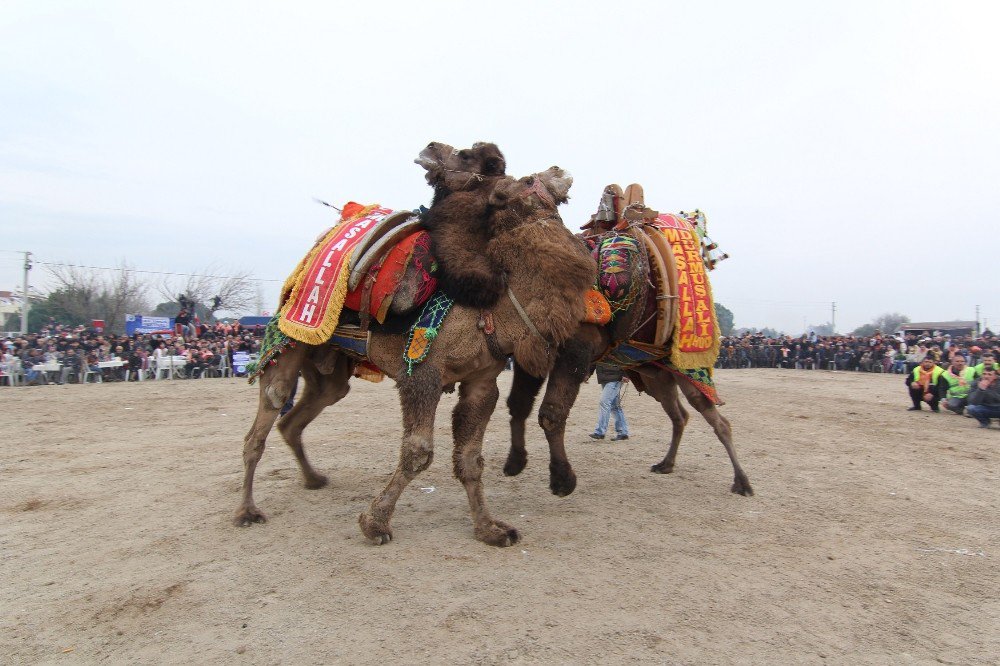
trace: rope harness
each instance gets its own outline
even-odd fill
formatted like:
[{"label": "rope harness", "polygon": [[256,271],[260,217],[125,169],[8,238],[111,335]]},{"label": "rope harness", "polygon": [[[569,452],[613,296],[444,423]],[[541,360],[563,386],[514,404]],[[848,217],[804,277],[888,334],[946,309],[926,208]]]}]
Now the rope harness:
[{"label": "rope harness", "polygon": [[545,353],[547,357],[551,347],[551,342],[546,339],[539,331],[530,319],[525,311],[517,299],[510,287],[508,287],[507,292],[510,299],[515,309],[528,328],[530,332],[542,340],[545,344]]}]

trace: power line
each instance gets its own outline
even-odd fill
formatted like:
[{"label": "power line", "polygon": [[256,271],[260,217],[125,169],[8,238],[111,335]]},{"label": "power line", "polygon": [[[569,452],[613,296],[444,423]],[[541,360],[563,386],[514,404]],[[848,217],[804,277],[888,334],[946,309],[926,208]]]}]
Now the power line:
[{"label": "power line", "polygon": [[[36,261],[34,263],[47,266],[57,266],[90,269],[95,270],[122,271],[138,273],[190,277],[200,277],[218,279],[233,279],[237,276],[224,276],[161,271],[156,271],[118,267],[102,267],[53,262]],[[267,279],[248,277],[243,277],[242,279],[260,282],[282,282],[282,280],[274,279]]]}]

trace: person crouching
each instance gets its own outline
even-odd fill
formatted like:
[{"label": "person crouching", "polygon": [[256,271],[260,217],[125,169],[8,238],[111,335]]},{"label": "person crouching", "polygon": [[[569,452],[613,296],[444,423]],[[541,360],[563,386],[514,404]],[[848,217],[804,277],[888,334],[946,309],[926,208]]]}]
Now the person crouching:
[{"label": "person crouching", "polygon": [[908,411],[918,411],[922,409],[922,403],[927,401],[932,411],[939,412],[939,402],[944,395],[949,385],[944,377],[945,371],[936,364],[934,359],[929,353],[912,372],[906,376],[905,382],[908,387],[913,406]]},{"label": "person crouching", "polygon": [[965,357],[960,354],[956,354],[944,375],[945,380],[949,386],[946,396],[945,406],[948,410],[961,415],[965,409],[968,402],[968,395],[975,381],[975,369],[967,365]]},{"label": "person crouching", "polygon": [[1000,382],[995,364],[991,367],[984,369],[981,379],[973,385],[968,398],[968,413],[979,421],[980,427],[989,429],[990,419],[995,418],[1000,419]]}]

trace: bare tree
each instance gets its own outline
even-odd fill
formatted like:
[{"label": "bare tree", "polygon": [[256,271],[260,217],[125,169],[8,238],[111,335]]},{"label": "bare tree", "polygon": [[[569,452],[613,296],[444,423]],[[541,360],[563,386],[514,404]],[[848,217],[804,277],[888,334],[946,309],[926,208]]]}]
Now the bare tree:
[{"label": "bare tree", "polygon": [[68,319],[68,323],[87,323],[96,319],[105,321],[107,329],[112,332],[124,332],[125,314],[144,312],[149,306],[147,295],[148,285],[123,261],[115,271],[60,265],[48,266],[48,271],[56,286],[47,296],[47,301],[60,316]]},{"label": "bare tree", "polygon": [[169,301],[188,307],[193,311],[197,308],[202,310],[214,319],[216,312],[223,310],[239,314],[248,311],[252,311],[256,299],[257,287],[250,270],[243,269],[223,271],[214,266],[209,266],[198,274],[185,276],[185,280],[165,279],[158,287],[159,294]]}]

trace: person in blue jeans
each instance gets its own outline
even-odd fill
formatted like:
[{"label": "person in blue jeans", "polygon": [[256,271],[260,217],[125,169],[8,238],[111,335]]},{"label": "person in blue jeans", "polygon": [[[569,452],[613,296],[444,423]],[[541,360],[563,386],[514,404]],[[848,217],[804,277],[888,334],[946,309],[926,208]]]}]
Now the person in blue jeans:
[{"label": "person in blue jeans", "polygon": [[974,384],[969,394],[967,412],[979,421],[980,427],[989,428],[991,418],[1000,419],[1000,381],[997,370],[993,367],[984,369],[982,378]]},{"label": "person in blue jeans", "polygon": [[604,439],[609,425],[611,414],[614,414],[616,436],[611,441],[629,440],[628,427],[624,412],[621,406],[621,390],[624,384],[628,382],[621,369],[613,366],[598,365],[596,370],[598,382],[602,388],[598,421],[594,432],[589,436],[593,439]]}]

